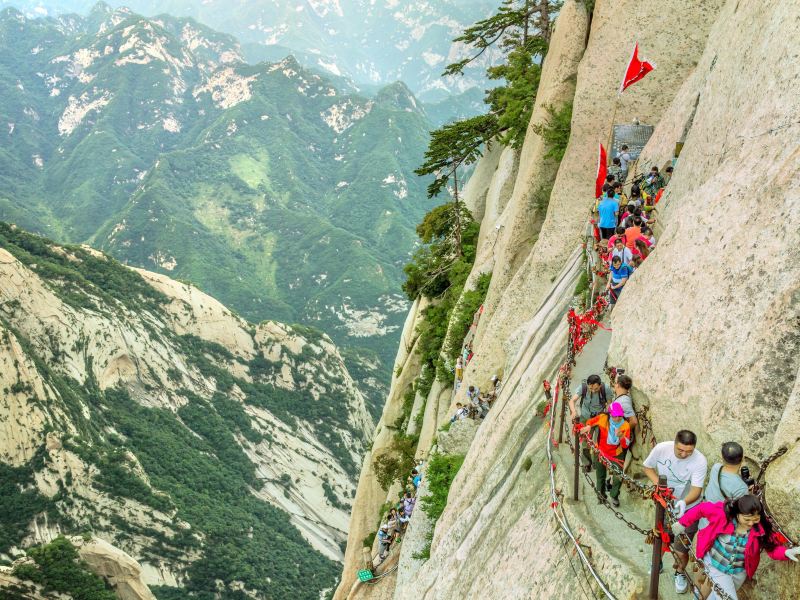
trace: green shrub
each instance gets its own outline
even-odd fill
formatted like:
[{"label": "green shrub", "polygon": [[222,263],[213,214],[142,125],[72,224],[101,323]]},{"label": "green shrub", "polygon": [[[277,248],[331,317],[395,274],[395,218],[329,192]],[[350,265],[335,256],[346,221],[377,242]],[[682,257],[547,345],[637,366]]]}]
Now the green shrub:
[{"label": "green shrub", "polygon": [[417,438],[400,434],[396,434],[390,446],[382,453],[373,459],[373,468],[378,482],[384,490],[388,490],[395,481],[403,482],[415,465],[415,457]]},{"label": "green shrub", "polygon": [[560,163],[564,156],[568,143],[571,131],[572,110],[573,106],[571,101],[563,105],[557,110],[551,106],[547,106],[549,117],[547,123],[534,126],[534,131],[543,138],[548,151],[545,155],[546,158],[550,158]]},{"label": "green shrub", "polygon": [[430,459],[425,473],[429,494],[420,499],[420,505],[431,520],[431,529],[426,538],[426,543],[422,550],[412,555],[416,560],[427,560],[430,556],[434,527],[446,507],[449,490],[456,475],[466,457],[462,455],[455,455],[433,454]]},{"label": "green shrub", "polygon": [[116,600],[116,596],[101,578],[90,571],[85,563],[80,560],[76,548],[62,535],[49,544],[28,550],[28,555],[35,561],[36,565],[24,564],[16,567],[13,572],[16,577],[42,585],[46,591],[53,591],[69,595],[75,600]]}]

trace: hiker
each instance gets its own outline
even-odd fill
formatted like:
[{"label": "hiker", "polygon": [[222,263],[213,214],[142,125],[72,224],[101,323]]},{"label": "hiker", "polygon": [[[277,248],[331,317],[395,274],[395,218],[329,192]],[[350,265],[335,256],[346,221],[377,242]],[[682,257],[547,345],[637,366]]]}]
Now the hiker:
[{"label": "hiker", "polygon": [[498,376],[499,375],[494,374],[490,379],[491,387],[490,395],[494,400],[499,393],[502,383]]},{"label": "hiker", "polygon": [[606,196],[598,205],[599,221],[598,225],[600,229],[602,238],[608,239],[614,234],[617,223],[617,219],[619,212],[619,204],[614,197],[613,189],[606,192]]},{"label": "hiker", "polygon": [[619,224],[624,230],[627,226],[628,220],[633,216],[636,209],[635,205],[629,202],[622,213],[619,220]]},{"label": "hiker", "polygon": [[[738,442],[725,442],[721,448],[721,462],[717,462],[711,467],[704,495],[704,501],[714,503],[737,499],[749,493],[749,488],[745,478],[749,478],[749,469],[742,467],[744,456],[744,450]],[[699,522],[699,529],[703,529],[709,522],[702,517]]]},{"label": "hiker", "polygon": [[456,404],[456,410],[454,414],[450,419],[450,423],[454,423],[455,421],[465,419],[468,415],[468,408],[464,407],[462,403],[458,402]]},{"label": "hiker", "polygon": [[407,513],[404,508],[399,511],[398,519],[399,523],[400,534],[404,534],[408,526],[410,519],[410,513]]},{"label": "hiker", "polygon": [[641,227],[643,223],[641,216],[634,213],[632,220],[629,220],[629,223],[625,231],[626,246],[632,250],[635,245],[635,241],[641,237]]},{"label": "hiker", "polygon": [[624,286],[633,272],[632,268],[628,264],[623,264],[620,256],[614,256],[612,260],[607,286],[610,297],[610,304],[615,305]]},{"label": "hiker", "polygon": [[622,182],[615,182],[613,190],[614,188],[615,199],[622,205],[628,205],[628,199],[624,192]]},{"label": "hiker", "polygon": [[673,166],[669,166],[665,168],[664,182],[663,187],[666,187],[669,183],[673,174],[674,170]]},{"label": "hiker", "polygon": [[392,537],[389,531],[389,526],[385,523],[381,525],[381,526],[378,532],[379,548],[379,557],[381,562],[385,560],[387,556],[392,543]]},{"label": "hiker", "polygon": [[422,478],[418,470],[416,468],[411,470],[412,482],[415,490],[418,488],[421,482],[421,478]]},{"label": "hiker", "polygon": [[469,364],[468,363],[468,362],[470,354],[470,349],[469,347],[466,343],[463,347],[462,351],[462,355],[463,365]]},{"label": "hiker", "polygon": [[621,177],[622,171],[622,166],[621,161],[619,157],[614,157],[612,160],[612,165],[608,169],[608,173],[612,174],[617,182],[620,182],[624,179]]},{"label": "hiker", "polygon": [[638,258],[640,263],[644,261],[649,255],[650,251],[646,242],[641,237],[635,240],[635,246],[632,251],[634,258]]},{"label": "hiker", "polygon": [[[712,580],[731,600],[738,600],[737,591],[746,579],[752,579],[758,567],[762,549],[774,560],[791,560],[797,563],[800,556],[800,547],[788,548],[781,543],[765,513],[763,504],[756,496],[748,494],[736,499],[730,499],[725,502],[704,502],[694,507],[673,524],[672,531],[679,536],[696,527],[700,519],[706,519],[709,524],[698,533],[696,557],[703,561],[711,581],[705,582],[701,591],[707,593],[712,590]],[[721,600],[714,590],[707,600]]]},{"label": "hiker", "polygon": [[[700,501],[707,470],[707,459],[696,447],[697,438],[693,432],[688,430],[679,430],[674,441],[661,442],[655,446],[643,463],[645,474],[654,484],[658,484],[659,476],[666,476],[668,486],[677,500],[675,504],[675,517],[679,518],[683,516],[687,508],[695,505]],[[676,555],[674,582],[676,592],[682,594],[688,590],[688,580],[685,574],[685,569],[688,562],[688,549],[681,538],[672,542],[672,549]],[[685,534],[690,543],[697,531],[697,524],[694,520],[686,529]]]},{"label": "hiker", "polygon": [[455,370],[456,384],[456,388],[460,384],[463,378],[463,360],[461,356],[459,356],[456,361]]},{"label": "hiker", "polygon": [[466,393],[467,399],[474,404],[480,393],[479,389],[474,386],[475,385],[470,385]]},{"label": "hiker", "polygon": [[644,198],[643,198],[640,185],[634,183],[631,188],[631,194],[630,192],[629,202],[634,204],[636,206],[642,206],[644,203]]},{"label": "hiker", "polygon": [[412,515],[415,505],[416,500],[410,492],[406,492],[403,498],[403,509],[406,514],[410,517]]},{"label": "hiker", "polygon": [[401,533],[401,526],[399,520],[399,516],[398,512],[396,508],[392,507],[389,511],[387,518],[387,522],[388,530],[392,537],[392,542],[394,542]]},{"label": "hiker", "polygon": [[629,168],[629,164],[632,160],[629,150],[627,145],[623,144],[617,154],[617,158],[619,159],[621,168],[621,181],[625,181],[627,177]]},{"label": "hiker", "polygon": [[[631,441],[631,431],[629,423],[625,420],[623,407],[617,402],[613,402],[609,408],[609,414],[601,413],[587,421],[580,433],[587,436],[593,427],[597,427],[599,431],[598,449],[602,457],[618,465],[621,470],[624,464],[624,458]],[[606,490],[606,478],[608,471],[606,464],[602,461],[600,456],[594,455],[593,460],[593,465],[596,471],[598,499],[599,503],[603,504],[607,501]],[[622,483],[622,478],[612,474],[612,484],[609,494],[613,506],[619,507],[619,496]]]},{"label": "hiker", "polygon": [[646,225],[641,228],[642,236],[649,244],[649,248],[651,252],[656,244],[656,239],[652,230],[649,226]]},{"label": "hiker", "polygon": [[615,244],[610,256],[613,263],[613,257],[619,257],[623,265],[629,265],[633,255],[632,251],[627,247],[625,242],[626,238],[626,235],[622,236],[617,236],[615,240]]},{"label": "hiker", "polygon": [[659,189],[663,188],[665,184],[663,176],[660,174],[657,166],[653,166],[645,181],[644,189],[650,196],[655,196]]},{"label": "hiker", "polygon": [[607,245],[608,250],[612,250],[617,239],[619,238],[625,239],[624,235],[625,231],[625,227],[618,226],[615,230],[615,234],[609,238]]},{"label": "hiker", "polygon": [[[603,383],[600,376],[592,373],[580,386],[576,387],[569,402],[570,415],[573,423],[587,423],[591,418],[595,417],[605,411],[609,399],[613,398],[613,392],[609,386]],[[583,467],[585,472],[590,472],[592,465],[592,458],[588,447],[584,443],[582,450],[584,461]],[[580,413],[578,413],[576,406],[580,402]]]},{"label": "hiker", "polygon": [[630,393],[633,383],[631,377],[618,370],[618,374],[614,381],[614,401],[620,404],[623,408],[625,417],[631,427],[631,430],[638,426],[638,419],[636,415],[632,399]]}]

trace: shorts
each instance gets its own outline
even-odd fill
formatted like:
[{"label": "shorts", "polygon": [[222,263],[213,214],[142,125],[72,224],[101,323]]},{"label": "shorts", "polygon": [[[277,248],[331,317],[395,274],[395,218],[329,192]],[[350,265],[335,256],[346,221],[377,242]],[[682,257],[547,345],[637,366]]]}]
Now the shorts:
[{"label": "shorts", "polygon": [[[674,540],[672,544],[673,551],[684,554],[688,554],[689,549],[683,544],[681,540],[682,536],[674,536]],[[688,537],[690,544],[694,539],[699,527],[699,523],[697,522],[692,525],[686,528],[684,535]]]}]

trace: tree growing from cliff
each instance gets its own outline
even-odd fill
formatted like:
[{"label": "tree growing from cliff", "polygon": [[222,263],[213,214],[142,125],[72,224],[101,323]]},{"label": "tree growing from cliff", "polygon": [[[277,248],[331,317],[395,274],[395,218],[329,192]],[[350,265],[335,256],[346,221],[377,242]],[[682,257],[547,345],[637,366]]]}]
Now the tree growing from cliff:
[{"label": "tree growing from cliff", "polygon": [[[553,17],[563,3],[559,0],[505,0],[495,14],[472,25],[453,41],[467,45],[473,52],[468,56],[447,66],[443,76],[461,75],[465,67],[477,60],[491,47],[500,48],[505,60],[501,64],[488,68],[487,72],[489,79],[505,82],[488,91],[485,98],[494,131],[489,139],[496,137],[504,144],[519,148],[523,143],[532,111],[541,73],[541,63],[547,51],[552,31]],[[479,148],[485,142],[481,139],[485,132],[474,132],[473,143]]]}]

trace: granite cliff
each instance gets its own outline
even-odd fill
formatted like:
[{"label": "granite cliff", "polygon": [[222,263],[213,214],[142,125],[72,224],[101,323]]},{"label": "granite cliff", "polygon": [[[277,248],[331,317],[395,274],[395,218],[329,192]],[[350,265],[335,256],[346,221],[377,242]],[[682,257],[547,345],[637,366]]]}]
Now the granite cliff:
[{"label": "granite cliff", "polygon": [[[648,407],[657,441],[669,440],[681,426],[697,431],[700,449],[713,460],[724,440],[741,440],[748,456],[759,461],[782,446],[789,448],[766,472],[766,497],[771,511],[794,540],[800,533],[800,474],[798,470],[798,322],[800,205],[795,201],[800,157],[797,142],[798,100],[790,90],[800,75],[796,58],[800,7],[776,0],[754,3],[735,0],[597,1],[590,17],[583,2],[566,0],[558,18],[525,145],[520,152],[494,147],[482,157],[465,193],[472,212],[481,222],[481,243],[472,276],[492,270],[492,279],[473,341],[474,356],[464,373],[464,383],[485,387],[492,373],[504,375],[500,398],[476,431],[455,432],[456,444],[441,429],[465,391],[440,380],[413,408],[423,413],[416,456],[427,459],[432,451],[466,455],[433,532],[429,558],[420,557],[431,525],[424,511],[416,508],[401,547],[378,572],[386,575],[369,586],[356,580],[368,534],[375,529],[382,502],[396,498],[396,487],[385,492],[377,483],[371,458],[383,450],[381,436],[401,408],[404,390],[420,370],[414,355],[415,331],[423,317],[417,302],[408,317],[396,363],[396,373],[374,444],[362,468],[338,598],[567,598],[604,593],[581,568],[572,545],[553,520],[546,424],[541,417],[543,378],[552,380],[565,358],[567,309],[573,305],[583,265],[582,243],[593,195],[597,140],[607,140],[612,124],[639,121],[656,127],[635,168],[640,173],[672,161],[677,143],[683,144],[674,174],[658,207],[658,247],[635,275],[608,321],[611,332],[601,331],[584,350],[573,370],[573,382],[602,369],[605,360],[633,376],[636,407]],[[595,502],[590,488],[582,482],[579,502],[559,502],[592,565],[616,599],[646,595],[650,547]],[[547,105],[573,102],[572,134],[561,164],[548,163],[537,130]],[[764,560],[756,585],[747,584],[740,598],[792,598],[800,582],[798,568]],[[635,41],[659,67],[619,98],[616,87]],[[571,490],[571,454],[564,444],[554,451],[556,497]],[[622,511],[636,523],[653,523],[653,505],[623,494]],[[662,597],[671,597],[671,582],[662,582]]]}]

